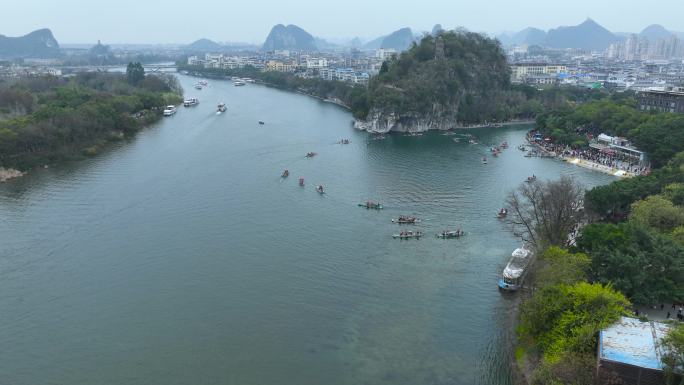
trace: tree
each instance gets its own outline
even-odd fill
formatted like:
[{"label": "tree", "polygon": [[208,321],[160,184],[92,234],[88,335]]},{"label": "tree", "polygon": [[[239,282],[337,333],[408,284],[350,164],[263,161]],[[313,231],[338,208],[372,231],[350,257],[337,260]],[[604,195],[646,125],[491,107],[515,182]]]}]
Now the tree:
[{"label": "tree", "polygon": [[677,207],[670,201],[659,195],[652,195],[643,200],[636,202],[632,205],[632,213],[629,220],[652,227],[663,232],[668,232],[679,226],[684,225],[684,209]]},{"label": "tree", "polygon": [[543,252],[538,260],[535,276],[535,283],[538,288],[559,284],[571,285],[581,281],[586,280],[591,262],[590,258],[584,253],[571,253],[567,250],[556,247],[550,247]]},{"label": "tree", "polygon": [[556,362],[566,353],[590,353],[595,350],[596,338],[598,331],[612,324],[625,314],[629,301],[620,293],[614,290],[610,285],[592,284],[584,282],[579,282],[572,285],[555,285],[543,288],[536,292],[534,296],[521,306],[520,321],[517,332],[522,342],[539,350],[544,360],[551,363]]},{"label": "tree", "polygon": [[136,85],[145,78],[145,71],[141,63],[137,62],[136,63],[130,62],[127,67],[126,73],[127,75],[127,79],[129,84]]},{"label": "tree", "polygon": [[590,273],[591,278],[597,282],[611,284],[636,303],[647,304],[684,300],[684,261],[684,248],[669,236],[661,234],[646,226],[636,223],[606,224],[598,223],[585,226],[577,240],[577,249],[590,255],[592,262]]},{"label": "tree", "polygon": [[[684,368],[684,324],[678,324],[671,328],[661,342],[664,353],[662,357],[662,361],[665,367],[666,382],[669,384],[675,384],[675,372]],[[684,377],[680,374],[680,385],[684,385]]]},{"label": "tree", "polygon": [[578,225],[583,217],[582,203],[583,195],[583,187],[572,178],[567,176],[562,176],[559,180],[544,182],[537,181],[523,184],[516,190],[511,191],[508,195],[507,204],[511,213],[508,218],[508,223],[512,226],[514,233],[520,234],[523,240],[531,243],[541,250],[549,246],[563,246],[569,243],[568,238],[570,234]]}]

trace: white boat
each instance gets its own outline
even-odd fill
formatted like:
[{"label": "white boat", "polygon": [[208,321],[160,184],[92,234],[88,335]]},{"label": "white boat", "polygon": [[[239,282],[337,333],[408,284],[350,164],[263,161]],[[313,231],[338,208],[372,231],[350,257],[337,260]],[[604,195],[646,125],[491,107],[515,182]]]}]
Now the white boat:
[{"label": "white boat", "polygon": [[195,84],[194,87],[195,89],[200,90],[202,89],[202,85],[200,84]]},{"label": "white boat", "polygon": [[198,104],[199,104],[199,100],[196,98],[188,98],[190,99],[186,99],[183,104],[186,107],[194,106]]},{"label": "white boat", "polygon": [[225,103],[219,103],[217,107],[217,113],[222,113],[226,111],[227,109]]},{"label": "white boat", "polygon": [[163,115],[166,116],[170,116],[175,114],[177,110],[175,106],[171,105],[168,106],[167,105],[163,111]]},{"label": "white boat", "polygon": [[243,81],[241,80],[237,80],[235,81],[234,82],[234,86],[244,86],[247,84]]},{"label": "white boat", "polygon": [[398,234],[393,234],[392,237],[396,239],[409,239],[413,238],[418,239],[424,235],[421,231],[404,231]]},{"label": "white boat", "polygon": [[198,83],[199,85],[206,86],[208,85],[208,82],[205,80],[200,80]]},{"label": "white boat", "polygon": [[500,290],[515,291],[521,288],[529,265],[532,258],[532,252],[523,246],[514,250],[502,274],[502,278],[499,280],[498,285]]}]

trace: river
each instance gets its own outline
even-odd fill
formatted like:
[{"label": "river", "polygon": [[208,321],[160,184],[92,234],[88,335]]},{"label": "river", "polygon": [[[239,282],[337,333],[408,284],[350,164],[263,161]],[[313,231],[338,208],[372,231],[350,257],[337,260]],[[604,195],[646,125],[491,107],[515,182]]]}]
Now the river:
[{"label": "river", "polygon": [[[198,96],[200,105],[185,109],[93,158],[38,170],[0,186],[0,383],[16,385],[181,384],[297,385],[376,384],[509,384],[510,326],[517,297],[499,294],[496,281],[511,252],[519,243],[494,216],[508,192],[532,173],[543,179],[572,174],[588,187],[613,181],[612,177],[548,159],[525,158],[516,147],[523,142],[526,126],[469,130],[481,144],[455,143],[452,136],[432,133],[417,137],[391,135],[379,141],[351,128],[351,114],[337,106],[304,96],[252,84],[240,88],[216,79],[200,92],[191,87],[196,79],[179,75],[187,96]],[[400,241],[390,237],[401,229],[389,221],[404,213],[425,219],[418,227],[428,234],[422,240]],[[489,145],[507,140],[511,147],[485,165],[480,160]],[[461,226],[468,234],[462,239],[440,240],[433,235],[444,228]],[[356,204],[372,198],[386,205],[383,211],[364,210]],[[226,101],[229,111],[216,116],[216,103]],[[315,184],[325,185],[326,195],[315,193]],[[317,157],[305,159],[307,151],[317,151]],[[344,137],[352,141],[347,145],[335,144]],[[296,183],[299,176],[305,177],[305,188]],[[290,178],[279,177],[288,167]]]}]

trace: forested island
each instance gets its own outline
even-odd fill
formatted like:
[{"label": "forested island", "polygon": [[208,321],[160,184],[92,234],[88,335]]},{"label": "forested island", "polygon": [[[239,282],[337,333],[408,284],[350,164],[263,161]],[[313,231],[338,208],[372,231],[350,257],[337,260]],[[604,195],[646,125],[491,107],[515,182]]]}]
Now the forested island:
[{"label": "forested island", "polygon": [[159,119],[162,106],[179,103],[182,99],[182,90],[174,76],[145,75],[143,67],[138,63],[129,65],[126,74],[108,73],[81,73],[70,78],[48,76],[5,81],[0,83],[0,167],[24,171],[39,165],[96,154],[109,142],[123,139],[134,134],[143,127]]}]

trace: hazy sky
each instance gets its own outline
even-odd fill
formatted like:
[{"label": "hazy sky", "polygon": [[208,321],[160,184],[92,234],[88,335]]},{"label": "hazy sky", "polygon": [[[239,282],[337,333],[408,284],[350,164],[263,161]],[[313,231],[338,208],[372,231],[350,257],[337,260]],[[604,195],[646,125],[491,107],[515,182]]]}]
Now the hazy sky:
[{"label": "hazy sky", "polygon": [[494,32],[516,30],[531,26],[547,29],[562,25],[575,25],[590,17],[614,32],[625,32],[639,31],[649,24],[658,23],[672,30],[684,31],[684,0],[660,0],[652,4],[641,0],[574,0],[569,2],[542,0],[421,0],[415,1],[393,0],[335,0],[249,0],[245,1],[219,0],[2,0],[0,7],[0,33],[9,36],[22,35],[36,29],[46,27],[51,28],[59,43],[89,43],[100,39],[105,43],[188,43],[202,37],[220,41],[262,42],[274,24],[297,24],[315,36],[326,37],[375,37],[408,25],[415,31],[429,30],[438,22],[446,28],[462,26],[477,32]]}]

